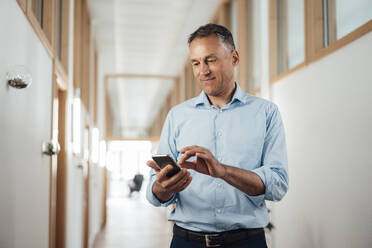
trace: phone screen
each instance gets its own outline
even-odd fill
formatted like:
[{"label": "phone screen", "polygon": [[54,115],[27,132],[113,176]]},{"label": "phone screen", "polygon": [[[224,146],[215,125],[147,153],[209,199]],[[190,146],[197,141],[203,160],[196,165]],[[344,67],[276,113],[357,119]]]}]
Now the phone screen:
[{"label": "phone screen", "polygon": [[180,171],[180,168],[174,160],[170,155],[161,155],[157,154],[159,155],[153,155],[152,157],[153,159],[157,164],[160,169],[164,168],[166,165],[170,164],[174,167],[173,168],[170,172],[167,173],[167,177],[171,177]]}]

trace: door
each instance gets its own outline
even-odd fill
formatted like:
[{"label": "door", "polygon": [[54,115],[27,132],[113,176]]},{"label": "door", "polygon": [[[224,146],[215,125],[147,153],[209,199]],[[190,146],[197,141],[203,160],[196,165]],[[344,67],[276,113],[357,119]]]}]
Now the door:
[{"label": "door", "polygon": [[[0,224],[0,247],[15,248],[30,247],[44,248],[48,247],[49,233],[50,169],[51,162],[50,157],[42,154],[42,142],[51,140],[52,84],[52,62],[45,49],[29,26],[21,11],[15,12],[13,8],[0,8],[0,22],[4,32],[15,39],[4,39],[0,48],[0,74],[2,79],[0,86]],[[32,83],[27,89],[17,89],[8,87],[4,78],[11,65],[24,64],[32,76]],[[19,21],[9,22],[7,18]],[[28,41],[26,42],[16,42],[14,41]]]}]

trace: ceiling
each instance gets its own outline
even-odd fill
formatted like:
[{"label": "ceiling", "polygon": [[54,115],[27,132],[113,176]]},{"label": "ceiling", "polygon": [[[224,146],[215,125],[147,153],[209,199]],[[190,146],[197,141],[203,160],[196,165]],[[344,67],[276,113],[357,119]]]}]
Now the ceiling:
[{"label": "ceiling", "polygon": [[107,86],[111,110],[113,114],[113,135],[117,137],[132,138],[142,138],[148,136],[148,131],[165,100],[168,93],[173,88],[173,81],[168,79],[148,78],[148,75],[176,76],[180,74],[188,55],[187,38],[198,26],[209,23],[222,0],[88,0],[94,32],[97,42],[99,54],[101,75],[122,74],[138,75],[136,77],[111,78]]}]

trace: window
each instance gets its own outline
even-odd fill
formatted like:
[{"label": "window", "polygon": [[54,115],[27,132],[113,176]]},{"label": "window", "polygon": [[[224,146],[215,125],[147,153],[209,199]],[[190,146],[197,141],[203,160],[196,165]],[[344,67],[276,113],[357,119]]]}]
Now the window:
[{"label": "window", "polygon": [[56,0],[56,21],[55,25],[56,35],[55,50],[56,56],[61,64],[65,72],[68,73],[68,57],[69,51],[68,53],[69,48],[68,44],[69,40],[69,1],[61,0]]},{"label": "window", "polygon": [[32,0],[30,1],[32,12],[37,20],[41,27],[43,27],[43,16],[44,0]]},{"label": "window", "polygon": [[305,58],[305,46],[304,39],[305,35],[304,22],[304,0],[278,0],[278,60],[278,73],[280,74],[288,70],[293,68],[303,62]]},{"label": "window", "polygon": [[270,23],[269,27],[270,39],[270,80],[273,82],[297,69],[310,63],[338,49],[372,30],[372,1],[368,0],[358,0],[354,1],[342,0],[270,0]]},{"label": "window", "polygon": [[262,49],[261,45],[262,41],[261,36],[261,14],[260,8],[261,0],[247,0],[246,10],[247,14],[246,16],[247,38],[247,75],[247,88],[248,92],[252,94],[256,94],[260,90],[261,86],[262,78],[262,65],[261,67],[262,59]]},{"label": "window", "polygon": [[356,29],[362,25],[366,23],[372,19],[372,1],[368,0],[357,0],[353,1],[345,0],[323,0],[324,24],[324,45],[325,47],[342,38]]},{"label": "window", "polygon": [[56,59],[60,71],[64,74],[68,74],[68,54],[69,46],[68,48],[69,32],[69,1],[59,0],[17,0],[20,6],[25,13],[32,26],[49,54],[54,59]]}]

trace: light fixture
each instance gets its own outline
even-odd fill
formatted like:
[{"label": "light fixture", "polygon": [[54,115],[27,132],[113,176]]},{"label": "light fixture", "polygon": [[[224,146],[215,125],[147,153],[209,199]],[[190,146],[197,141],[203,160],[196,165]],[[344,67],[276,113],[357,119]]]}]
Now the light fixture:
[{"label": "light fixture", "polygon": [[10,66],[8,71],[6,74],[7,84],[11,87],[18,89],[22,89],[26,88],[30,86],[32,82],[32,78],[30,73],[27,67],[23,65],[12,65],[14,66]]}]

